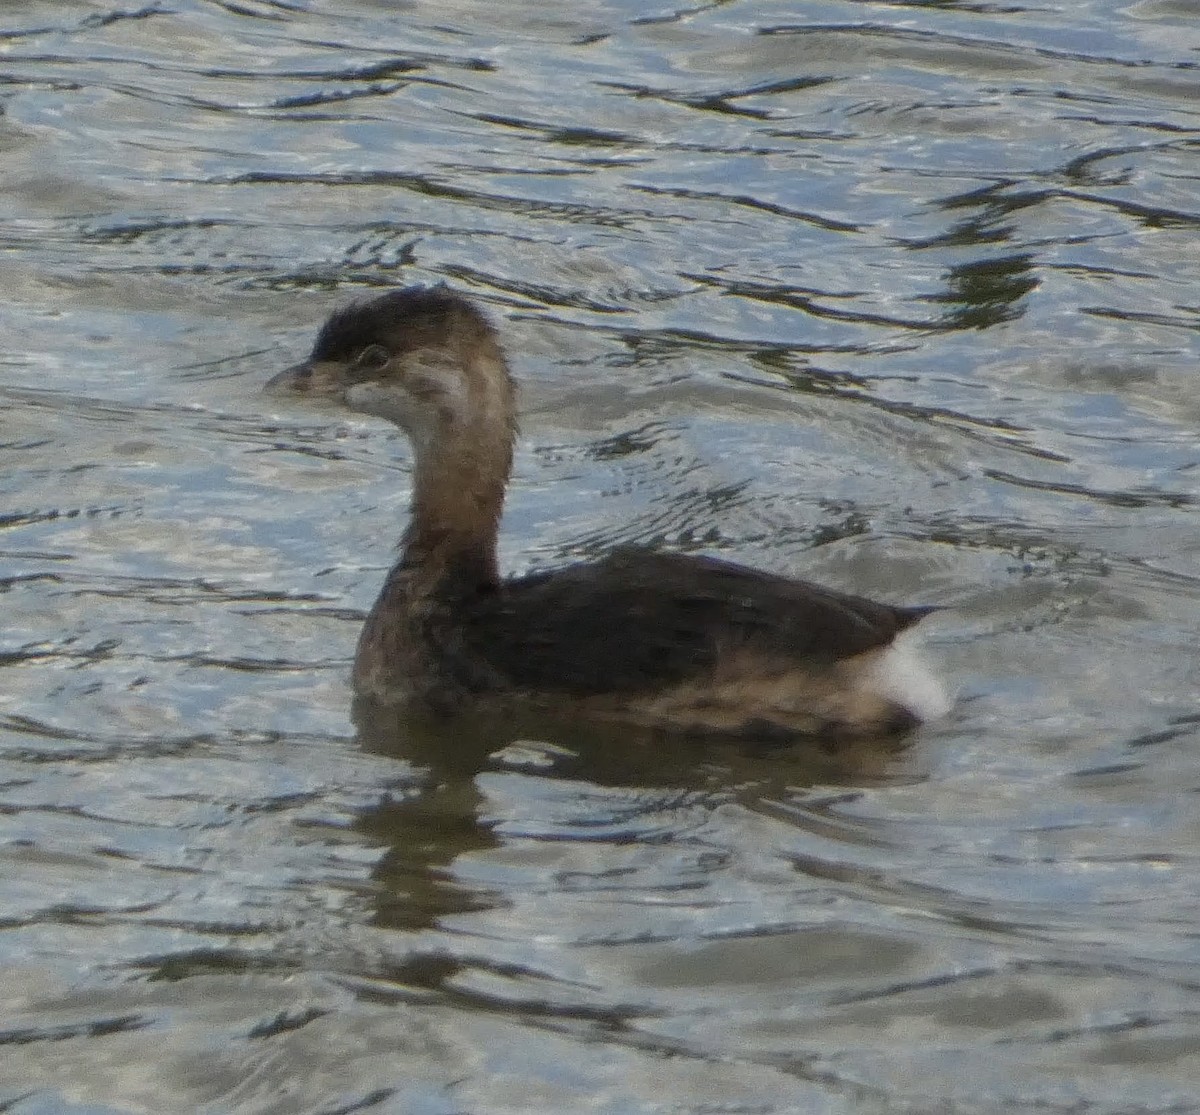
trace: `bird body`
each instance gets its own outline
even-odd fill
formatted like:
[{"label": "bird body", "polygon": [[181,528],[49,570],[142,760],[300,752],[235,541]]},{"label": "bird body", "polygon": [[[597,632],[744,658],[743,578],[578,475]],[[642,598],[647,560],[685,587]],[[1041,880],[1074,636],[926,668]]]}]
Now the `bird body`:
[{"label": "bird body", "polygon": [[903,730],[946,708],[938,683],[918,668],[895,639],[932,609],[885,604],[718,559],[629,548],[616,549],[601,559],[505,580],[497,569],[496,540],[515,434],[515,392],[504,354],[491,324],[470,302],[444,288],[407,288],[335,313],[320,333],[309,360],[273,378],[271,389],[333,397],[357,410],[390,419],[405,431],[415,450],[412,510],[400,555],[366,621],[359,641],[353,675],[356,694],[367,700],[447,717],[458,712],[533,706],[560,714],[686,733],[749,736],[856,736]]}]

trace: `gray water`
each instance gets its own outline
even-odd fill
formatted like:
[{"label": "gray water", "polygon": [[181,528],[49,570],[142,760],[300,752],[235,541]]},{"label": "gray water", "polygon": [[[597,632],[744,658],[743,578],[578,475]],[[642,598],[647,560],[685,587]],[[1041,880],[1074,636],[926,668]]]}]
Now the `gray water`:
[{"label": "gray water", "polygon": [[[389,3],[384,0],[6,0],[0,10],[0,590],[0,1106],[5,1112],[500,1113],[1154,1113],[1200,1111],[1200,391],[1200,7],[1192,0],[892,3]],[[513,573],[585,557],[620,541],[717,554],[887,599],[945,606],[925,627],[928,653],[959,697],[953,714],[890,748],[812,749],[425,737],[354,728],[347,680],[355,639],[405,521],[409,450],[384,424],[263,397],[263,380],[304,353],[330,309],[399,283],[443,280],[481,300],[501,326],[523,385],[523,440],[504,527],[504,563]]]}]

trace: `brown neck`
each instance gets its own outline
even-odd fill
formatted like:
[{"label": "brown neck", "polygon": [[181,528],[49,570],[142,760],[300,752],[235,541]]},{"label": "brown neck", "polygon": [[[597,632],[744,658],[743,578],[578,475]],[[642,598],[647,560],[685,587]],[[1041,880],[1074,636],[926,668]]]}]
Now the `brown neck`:
[{"label": "brown neck", "polygon": [[425,593],[456,595],[493,587],[499,583],[496,549],[499,522],[512,460],[512,432],[507,427],[501,431],[472,431],[418,452],[415,470],[410,523],[402,541],[401,567],[417,575],[417,583]]}]

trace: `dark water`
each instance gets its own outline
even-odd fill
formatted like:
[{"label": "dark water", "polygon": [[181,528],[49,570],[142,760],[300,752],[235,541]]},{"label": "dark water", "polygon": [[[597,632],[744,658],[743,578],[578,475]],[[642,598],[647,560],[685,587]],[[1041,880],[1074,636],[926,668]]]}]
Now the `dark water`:
[{"label": "dark water", "polygon": [[[1200,7],[1190,1],[1019,3],[402,4],[373,0],[167,0],[146,4],[7,0],[0,9],[0,590],[0,1104],[6,1112],[789,1113],[1189,1112],[1200,1109],[1200,514],[1200,249]],[[960,698],[954,714],[891,751],[590,746],[587,740],[459,742],[353,728],[347,663],[405,515],[409,454],[388,427],[265,399],[261,382],[303,352],[328,309],[381,287],[435,279],[475,294],[502,324],[524,386],[524,440],[503,537],[506,566],[517,572],[631,540],[718,554],[896,600],[945,604],[926,641]]]}]

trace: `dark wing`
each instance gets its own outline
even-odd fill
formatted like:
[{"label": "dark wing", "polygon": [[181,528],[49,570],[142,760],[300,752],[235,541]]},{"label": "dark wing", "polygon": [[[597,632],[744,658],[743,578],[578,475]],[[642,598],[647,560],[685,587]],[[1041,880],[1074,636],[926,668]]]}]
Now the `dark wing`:
[{"label": "dark wing", "polygon": [[711,558],[621,549],[599,562],[518,578],[471,606],[464,634],[468,650],[519,689],[558,690],[580,696],[618,691],[638,692],[680,682],[712,668],[720,653],[743,648],[780,662],[831,662],[881,646],[933,609],[896,607]]}]

